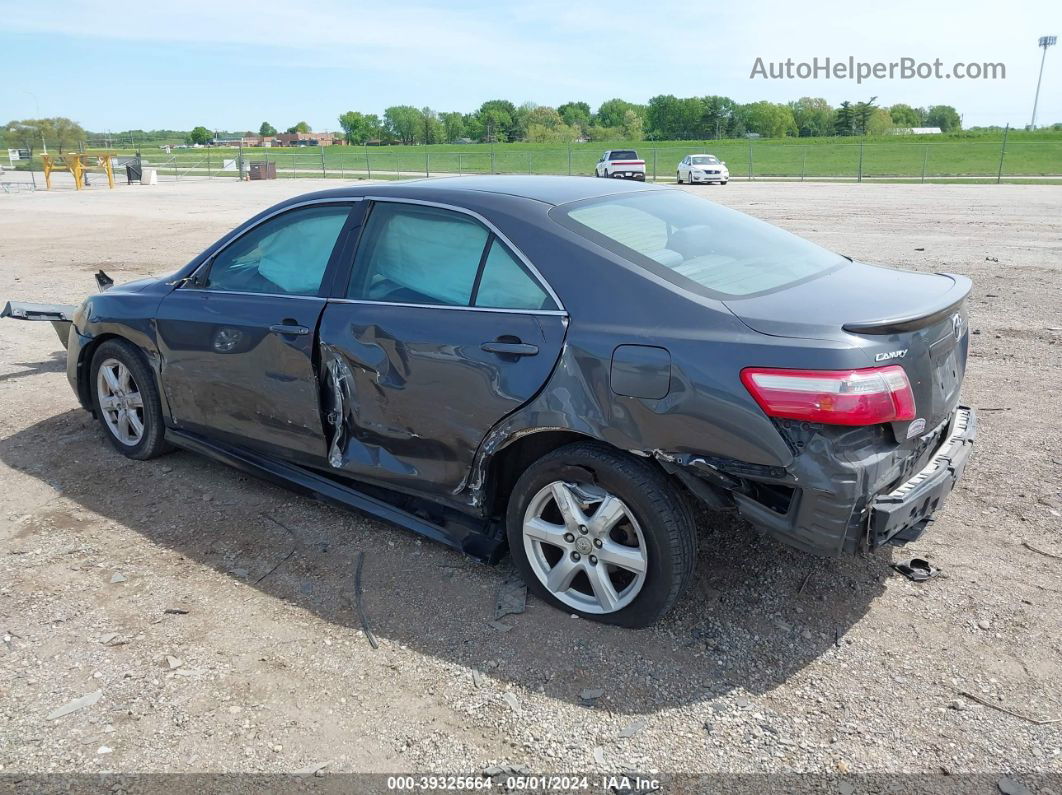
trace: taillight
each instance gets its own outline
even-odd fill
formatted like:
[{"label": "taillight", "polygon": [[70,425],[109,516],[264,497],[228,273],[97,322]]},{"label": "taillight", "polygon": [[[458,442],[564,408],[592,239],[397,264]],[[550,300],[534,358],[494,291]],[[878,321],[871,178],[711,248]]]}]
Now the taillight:
[{"label": "taillight", "polygon": [[868,369],[819,371],[764,368],[745,368],[740,375],[743,383],[767,415],[774,417],[841,425],[869,425],[915,418],[915,402],[910,383],[903,368],[895,365]]}]

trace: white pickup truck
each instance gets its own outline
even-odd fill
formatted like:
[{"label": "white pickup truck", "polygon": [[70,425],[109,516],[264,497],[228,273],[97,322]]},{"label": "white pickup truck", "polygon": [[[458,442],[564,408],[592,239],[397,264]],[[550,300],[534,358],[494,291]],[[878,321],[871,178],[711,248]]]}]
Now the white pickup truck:
[{"label": "white pickup truck", "polygon": [[638,158],[637,152],[633,150],[609,150],[604,153],[595,167],[595,176],[600,177],[634,179],[644,181],[646,177],[644,160]]}]

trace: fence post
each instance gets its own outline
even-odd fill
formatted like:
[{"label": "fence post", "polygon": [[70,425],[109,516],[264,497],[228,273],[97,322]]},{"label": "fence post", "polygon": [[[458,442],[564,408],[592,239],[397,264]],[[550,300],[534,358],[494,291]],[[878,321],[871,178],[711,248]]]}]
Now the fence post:
[{"label": "fence post", "polygon": [[292,163],[291,178],[294,179],[296,178],[296,155],[294,152],[292,155]]},{"label": "fence post", "polygon": [[925,145],[924,150],[924,156],[923,161],[921,181],[924,185],[925,182],[929,149],[929,145]]},{"label": "fence post", "polygon": [[1009,129],[1009,122],[1005,127],[1003,139],[1001,147],[999,165],[997,176],[997,184],[1000,184],[1001,180],[1005,154],[1005,150]]},{"label": "fence post", "polygon": [[495,153],[492,146],[492,150],[490,154],[491,168],[491,173],[492,175],[496,173],[496,166]]},{"label": "fence post", "polygon": [[242,140],[238,148],[237,169],[238,181],[242,181],[244,171],[243,167],[243,163]]},{"label": "fence post", "polygon": [[430,176],[430,163],[429,161],[430,153],[426,151],[425,154],[425,176],[428,177]]},{"label": "fence post", "polygon": [[748,180],[751,181],[753,180],[753,139],[749,138],[748,165]]},{"label": "fence post", "polygon": [[368,150],[366,146],[365,154],[366,164],[366,168],[368,177],[367,178],[371,180],[372,178],[371,165]]},{"label": "fence post", "polygon": [[207,155],[208,179],[212,179],[211,164],[211,154],[208,148]]},{"label": "fence post", "polygon": [[398,152],[395,153],[396,161],[396,180],[400,181],[401,177],[401,154]]},{"label": "fence post", "polygon": [[325,162],[325,158],[324,149],[319,143],[318,149],[319,148],[321,163],[322,174],[322,178],[327,177]]},{"label": "fence post", "polygon": [[657,154],[658,150],[654,147],[652,151],[653,151],[653,178],[654,184],[657,180]]},{"label": "fence post", "polygon": [[568,176],[572,176],[572,148],[570,140],[568,143],[567,159],[568,163]]},{"label": "fence post", "polygon": [[528,175],[532,175],[532,154],[530,150],[528,152]]},{"label": "fence post", "polygon": [[458,156],[458,165],[459,175],[463,175],[462,159],[463,155],[459,151]]},{"label": "fence post", "polygon": [[800,181],[803,182],[805,178],[806,166],[806,160],[808,148],[806,144],[803,151],[801,173]]},{"label": "fence post", "polygon": [[861,140],[859,146],[859,156],[857,174],[857,182],[861,183],[862,179],[863,165],[863,158],[864,142],[865,141]]}]

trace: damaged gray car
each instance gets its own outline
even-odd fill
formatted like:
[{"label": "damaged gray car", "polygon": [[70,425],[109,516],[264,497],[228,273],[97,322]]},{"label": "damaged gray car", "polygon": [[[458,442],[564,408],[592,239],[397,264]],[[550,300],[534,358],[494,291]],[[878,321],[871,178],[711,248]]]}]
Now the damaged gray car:
[{"label": "damaged gray car", "polygon": [[100,273],[101,291],[76,307],[10,303],[5,316],[54,322],[67,346],[69,382],[119,453],[146,460],[179,446],[400,525],[483,559],[495,560],[507,549],[533,592],[566,612],[625,626],[647,626],[673,607],[693,578],[697,541],[693,506],[737,512],[755,527],[816,555],[849,554],[916,539],[937,514],[968,460],[975,431],[974,412],[958,403],[969,343],[964,276],[902,272],[855,262],[752,218],[673,188],[564,177],[465,177],[328,190],[287,200],[243,224],[170,276],[114,286]]}]

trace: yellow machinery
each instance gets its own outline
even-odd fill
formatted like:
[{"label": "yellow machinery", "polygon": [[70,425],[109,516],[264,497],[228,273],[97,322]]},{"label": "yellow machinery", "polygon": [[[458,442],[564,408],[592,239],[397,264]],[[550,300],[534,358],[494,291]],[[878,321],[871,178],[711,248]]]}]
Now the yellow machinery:
[{"label": "yellow machinery", "polygon": [[72,172],[76,189],[81,191],[85,172],[91,169],[101,169],[107,176],[110,189],[114,189],[114,181],[112,165],[112,157],[111,153],[93,154],[66,153],[57,158],[45,153],[41,156],[47,190],[51,188],[51,172]]}]

